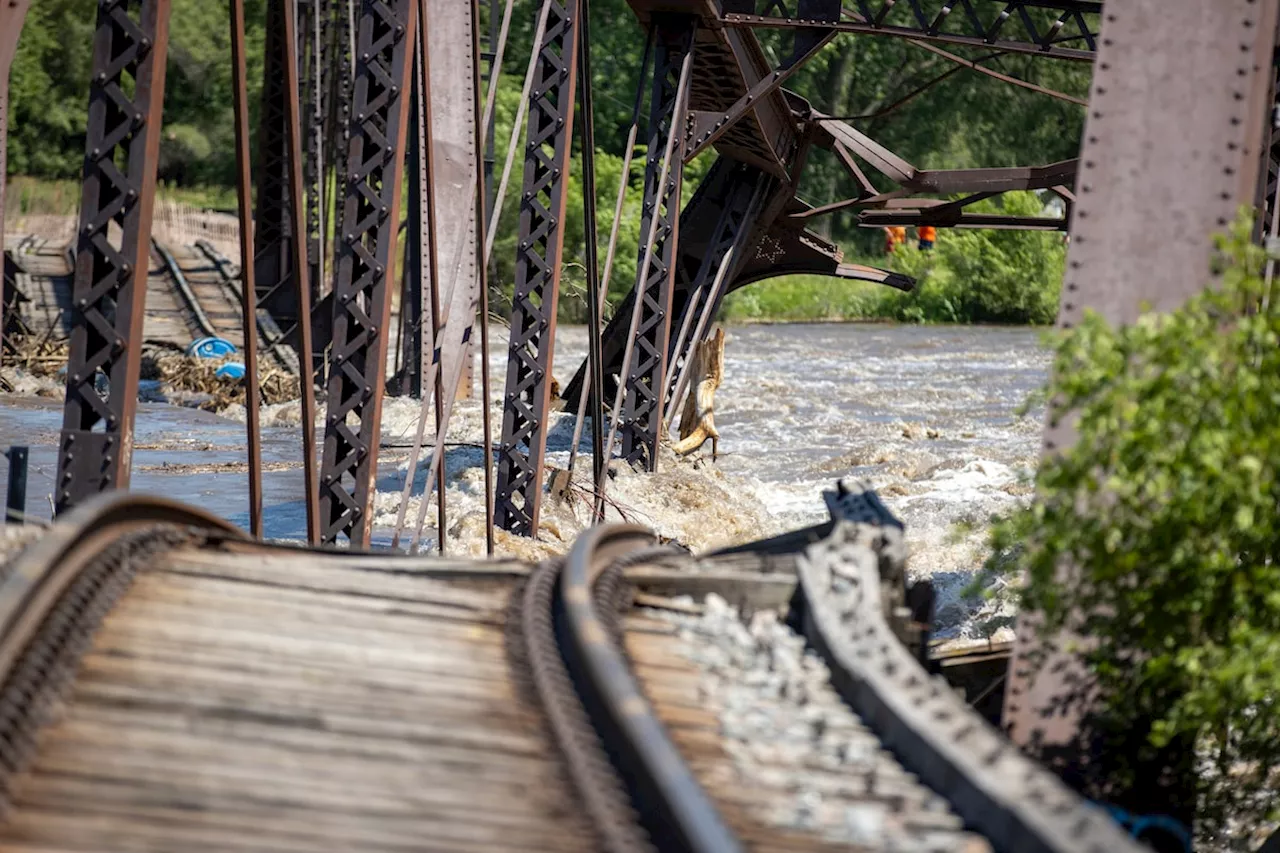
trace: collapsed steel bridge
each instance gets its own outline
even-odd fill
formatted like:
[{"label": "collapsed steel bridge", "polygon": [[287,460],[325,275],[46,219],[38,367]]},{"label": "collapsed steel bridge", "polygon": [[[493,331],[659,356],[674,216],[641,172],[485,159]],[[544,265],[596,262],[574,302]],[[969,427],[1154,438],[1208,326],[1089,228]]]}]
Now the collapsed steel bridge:
[{"label": "collapsed steel bridge", "polygon": [[[487,374],[482,370],[490,547],[493,525],[531,537],[538,531],[571,155],[576,142],[583,154],[590,354],[562,395],[591,425],[598,512],[614,445],[627,462],[655,469],[659,439],[688,391],[691,348],[704,338],[726,293],[772,276],[801,271],[910,289],[912,282],[891,272],[843,263],[840,249],[807,228],[817,217],[848,210],[863,224],[1070,230],[1071,240],[1059,324],[1068,328],[1089,308],[1119,322],[1176,305],[1203,285],[1212,232],[1224,228],[1242,205],[1256,211],[1257,239],[1280,236],[1276,199],[1277,0],[850,0],[630,0],[647,42],[641,87],[650,91],[648,122],[640,122],[643,91],[637,92],[626,168],[641,127],[647,127],[639,265],[631,291],[606,327],[599,297],[609,286],[614,234],[600,253],[596,241],[588,0],[543,0],[506,167],[523,162],[509,353],[496,458],[489,432]],[[509,173],[498,179],[484,155],[514,4],[491,9],[486,40],[477,5],[438,0],[271,0],[259,151],[250,150],[242,0],[231,0],[248,427],[251,533],[261,534],[262,499],[258,420],[258,355],[287,344],[310,381],[301,381],[308,540],[368,544],[381,407],[388,382],[424,400],[410,471],[428,447],[440,529],[444,530],[443,447],[451,409],[478,347],[488,356],[488,265]],[[60,513],[98,493],[128,487],[169,21],[169,0],[99,0],[72,297],[70,356],[55,498]],[[834,38],[900,38],[969,70],[1053,97],[1079,100],[1002,74],[953,50],[977,47],[1052,61],[1094,63],[1080,158],[1017,168],[923,171],[842,120],[821,114],[785,87],[788,79]],[[1011,669],[1004,716],[1017,743],[1067,739],[1074,721],[1043,721],[1061,681],[1029,679],[1026,636]],[[832,152],[859,189],[849,198],[812,208],[795,195],[814,146]],[[1052,192],[1064,201],[1064,218],[1015,217],[973,212],[970,205],[1003,192],[1032,189]],[[4,92],[28,0],[5,0],[0,13],[0,142],[4,137]],[[717,159],[683,211],[679,206],[683,165],[709,149]],[[387,377],[392,291],[402,293],[402,376]],[[785,59],[774,66],[757,35],[763,29],[783,34]],[[1052,421],[1045,432],[1046,453],[1071,442],[1069,424]],[[323,435],[315,433],[317,386],[327,391]],[[417,547],[428,502],[425,496],[410,548]],[[403,250],[405,275],[393,273]]]}]

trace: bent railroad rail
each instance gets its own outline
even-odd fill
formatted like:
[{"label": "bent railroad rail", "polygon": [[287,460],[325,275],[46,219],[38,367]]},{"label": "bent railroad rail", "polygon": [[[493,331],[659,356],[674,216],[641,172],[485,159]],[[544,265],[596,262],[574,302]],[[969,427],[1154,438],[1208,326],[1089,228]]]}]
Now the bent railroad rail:
[{"label": "bent railroad rail", "polygon": [[[901,644],[901,529],[868,492],[833,497],[830,527],[702,558],[657,543],[651,532],[628,524],[592,528],[562,558],[535,566],[516,561],[473,562],[293,547],[249,541],[223,521],[173,502],[118,492],[96,497],[65,517],[0,571],[0,849],[367,850],[686,850],[1137,851],[1119,827],[1010,747]],[[786,624],[802,624],[811,647]]]}]

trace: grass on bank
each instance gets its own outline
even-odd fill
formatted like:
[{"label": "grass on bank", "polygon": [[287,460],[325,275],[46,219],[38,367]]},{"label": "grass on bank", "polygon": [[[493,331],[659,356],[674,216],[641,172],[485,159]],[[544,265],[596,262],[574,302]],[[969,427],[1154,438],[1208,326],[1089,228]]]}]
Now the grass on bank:
[{"label": "grass on bank", "polygon": [[[9,178],[5,194],[5,216],[7,220],[23,216],[49,215],[62,216],[78,214],[82,190],[81,182],[74,180],[54,180],[21,176],[13,176]],[[233,213],[236,209],[236,193],[233,187],[212,186],[206,187],[176,187],[160,183],[157,188],[158,197],[202,209],[223,211]]]}]

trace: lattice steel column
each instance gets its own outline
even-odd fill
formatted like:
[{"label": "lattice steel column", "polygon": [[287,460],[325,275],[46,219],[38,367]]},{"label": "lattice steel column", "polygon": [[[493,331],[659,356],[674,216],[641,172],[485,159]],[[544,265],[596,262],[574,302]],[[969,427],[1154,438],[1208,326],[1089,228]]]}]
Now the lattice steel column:
[{"label": "lattice steel column", "polygon": [[390,323],[390,303],[386,286],[394,263],[397,238],[416,3],[410,0],[362,0],[357,30],[356,73],[344,187],[344,203],[338,235],[339,253],[333,296],[334,315],[328,390],[328,408],[320,489],[322,541],[331,543],[344,533],[356,547],[368,543]]},{"label": "lattice steel column", "polygon": [[[732,269],[743,261],[741,249],[747,235],[753,227],[753,214],[759,211],[753,204],[759,187],[769,179],[764,173],[746,166],[735,171],[725,191],[722,210],[705,250],[689,294],[684,301],[678,324],[679,331],[670,348],[667,385],[666,422],[670,423],[681,400],[687,381],[685,374],[689,366],[688,357],[705,332],[707,321],[733,279]],[[727,259],[731,248],[737,249],[735,256]],[[727,260],[728,268],[721,270]]]},{"label": "lattice steel column", "polygon": [[56,482],[56,508],[59,513],[95,493],[128,485],[140,363],[140,356],[168,32],[169,0],[99,0],[90,86],[83,187],[72,298],[73,320],[67,369],[67,385]]},{"label": "lattice steel column", "polygon": [[496,525],[527,537],[537,535],[549,396],[563,240],[563,223],[568,183],[577,65],[577,0],[546,0],[549,10],[530,95],[528,129],[515,278],[495,512]]},{"label": "lattice steel column", "polygon": [[[634,331],[634,353],[628,373],[620,425],[623,457],[630,462],[642,462],[649,471],[656,471],[658,438],[662,421],[674,275],[673,261],[677,244],[687,100],[679,90],[680,71],[688,54],[692,50],[696,19],[688,16],[655,16],[657,44],[650,104],[649,134],[640,235],[654,234],[651,246],[641,245],[637,289],[643,289],[640,319]],[[670,161],[665,183],[660,184],[669,137],[677,136],[670,148]]]}]

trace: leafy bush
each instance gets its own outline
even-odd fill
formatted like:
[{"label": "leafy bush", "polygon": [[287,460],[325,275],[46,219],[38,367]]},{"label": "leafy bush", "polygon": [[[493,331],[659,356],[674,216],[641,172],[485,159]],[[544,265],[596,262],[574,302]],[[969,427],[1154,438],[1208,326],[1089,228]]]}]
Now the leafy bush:
[{"label": "leafy bush", "polygon": [[1043,463],[1037,475],[1037,499],[993,528],[994,552],[1010,560],[987,568],[1024,577],[1023,606],[1044,613],[1044,636],[1057,636],[1064,629],[1092,639],[1082,653],[1105,698],[1104,720],[1121,731],[1145,733],[1150,756],[1170,742],[1194,742],[1203,767],[1199,780],[1203,828],[1212,831],[1229,815],[1254,821],[1280,805],[1269,783],[1272,769],[1280,765],[1280,501],[1280,316],[1269,303],[1260,274],[1262,251],[1249,243],[1249,223],[1241,221],[1221,243],[1219,284],[1170,314],[1151,314],[1118,330],[1094,314],[1057,340],[1050,396],[1063,411],[1078,412],[1078,441],[1070,450]]}]

